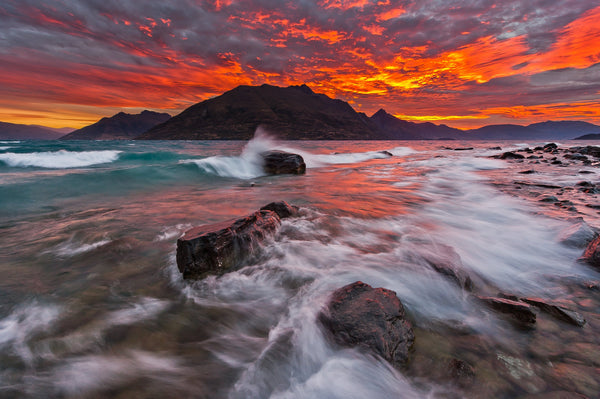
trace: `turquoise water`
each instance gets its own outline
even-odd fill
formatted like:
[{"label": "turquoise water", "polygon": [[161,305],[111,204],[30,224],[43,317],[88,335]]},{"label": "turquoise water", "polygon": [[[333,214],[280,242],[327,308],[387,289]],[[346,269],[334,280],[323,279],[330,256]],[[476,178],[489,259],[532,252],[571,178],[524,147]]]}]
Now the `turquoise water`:
[{"label": "turquoise water", "polygon": [[[0,146],[0,397],[48,398],[161,398],[165,397],[234,398],[524,397],[560,391],[577,392],[592,398],[600,394],[598,375],[600,313],[598,292],[581,288],[583,282],[600,278],[597,272],[574,261],[582,251],[559,244],[559,234],[576,222],[568,217],[579,216],[599,227],[596,211],[581,206],[575,215],[519,196],[518,190],[508,189],[513,179],[542,178],[567,186],[583,179],[576,172],[587,168],[595,177],[596,166],[559,170],[541,164],[535,177],[518,175],[524,167],[489,158],[493,146],[518,149],[522,143],[358,142],[278,142],[264,137],[249,142],[61,142],[5,141]],[[356,280],[397,291],[415,327],[416,342],[409,368],[397,371],[380,360],[358,350],[334,347],[323,336],[315,317],[333,290]],[[175,242],[190,227],[242,217],[277,199],[303,207],[302,217],[284,221],[280,231],[246,267],[226,275],[195,282],[182,281],[175,264]],[[427,267],[425,258],[454,259],[457,255],[483,295],[502,291],[554,300],[584,315],[588,322],[582,330],[539,313],[536,329],[522,332]],[[309,166],[305,176],[263,176],[258,153],[275,147],[301,153]],[[475,370],[475,382],[466,386],[453,382],[447,374],[448,359],[466,360]],[[471,151],[451,151],[447,147],[476,147]]]}]

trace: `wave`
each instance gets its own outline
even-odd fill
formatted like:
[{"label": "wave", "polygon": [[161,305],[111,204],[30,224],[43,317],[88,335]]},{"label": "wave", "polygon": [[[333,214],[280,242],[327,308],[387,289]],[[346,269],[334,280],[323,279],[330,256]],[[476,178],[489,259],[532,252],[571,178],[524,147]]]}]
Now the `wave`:
[{"label": "wave", "polygon": [[22,153],[8,153],[0,154],[0,161],[12,167],[30,167],[53,168],[58,169],[83,167],[112,162],[117,160],[121,151],[114,150],[86,151],[74,152],[76,151],[58,150],[60,151],[46,152]]},{"label": "wave", "polygon": [[3,151],[14,147],[11,146],[0,146],[0,151]]},{"label": "wave", "polygon": [[197,165],[201,171],[223,177],[231,177],[241,179],[251,179],[265,175],[263,168],[263,160],[261,154],[268,151],[279,150],[295,153],[302,156],[308,168],[321,167],[330,164],[351,164],[376,159],[390,158],[390,154],[394,156],[405,156],[416,152],[410,147],[397,147],[389,150],[371,151],[355,153],[316,154],[300,149],[288,146],[267,135],[259,128],[256,132],[254,138],[248,142],[239,156],[213,156],[202,159],[186,159],[178,162],[183,163],[192,163]]},{"label": "wave", "polygon": [[111,242],[111,240],[106,239],[100,241],[89,244],[79,243],[74,242],[70,240],[56,247],[56,248],[53,252],[60,256],[67,257],[73,256],[88,252],[97,248],[105,245]]}]

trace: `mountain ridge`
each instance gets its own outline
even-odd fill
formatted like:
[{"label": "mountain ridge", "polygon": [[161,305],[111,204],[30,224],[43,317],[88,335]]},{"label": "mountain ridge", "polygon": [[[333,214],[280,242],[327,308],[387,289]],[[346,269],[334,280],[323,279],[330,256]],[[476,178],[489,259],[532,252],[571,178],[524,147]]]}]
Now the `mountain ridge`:
[{"label": "mountain ridge", "polygon": [[59,138],[62,140],[108,140],[133,139],[155,126],[166,121],[172,117],[166,113],[161,113],[145,110],[138,114],[129,114],[124,112],[120,112],[110,117],[104,117],[95,123],[74,131]]}]

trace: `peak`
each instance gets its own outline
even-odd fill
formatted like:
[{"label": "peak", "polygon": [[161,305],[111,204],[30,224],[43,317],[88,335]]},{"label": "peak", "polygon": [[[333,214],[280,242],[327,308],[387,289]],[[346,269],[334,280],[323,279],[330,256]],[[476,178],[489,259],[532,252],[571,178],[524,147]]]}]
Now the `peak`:
[{"label": "peak", "polygon": [[297,89],[307,94],[314,94],[314,92],[305,84],[301,84],[303,85],[293,85],[288,87],[291,88]]},{"label": "peak", "polygon": [[372,115],[372,117],[379,116],[383,116],[390,115],[382,108],[380,108],[376,113]]}]

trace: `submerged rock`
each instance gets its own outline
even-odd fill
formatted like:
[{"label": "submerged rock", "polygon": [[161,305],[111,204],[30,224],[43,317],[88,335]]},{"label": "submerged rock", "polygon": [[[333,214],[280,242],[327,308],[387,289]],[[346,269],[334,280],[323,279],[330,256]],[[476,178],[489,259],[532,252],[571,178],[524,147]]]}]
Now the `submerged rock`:
[{"label": "submerged rock", "polygon": [[306,169],[306,165],[303,159],[300,155],[278,150],[263,152],[261,155],[263,159],[263,168],[266,173],[271,174],[304,174]]},{"label": "submerged rock", "polygon": [[418,254],[424,259],[426,263],[438,273],[448,278],[462,288],[468,291],[472,291],[474,285],[472,280],[468,273],[464,269],[460,256],[455,251],[451,246],[440,244],[435,247],[435,252],[423,252]]},{"label": "submerged rock", "polygon": [[178,269],[183,275],[183,279],[199,279],[211,274],[218,275],[233,270],[239,266],[250,256],[257,251],[263,241],[276,233],[281,223],[281,218],[294,215],[297,209],[284,202],[274,202],[248,216],[232,221],[196,227],[189,230],[177,241],[177,253],[176,257]]},{"label": "submerged rock", "polygon": [[374,288],[367,284],[358,281],[334,291],[325,309],[317,317],[333,340],[339,345],[351,347],[361,347],[382,357],[395,366],[404,366],[408,361],[409,351],[414,341],[414,335],[411,324],[406,318],[404,307],[394,291],[382,288]]},{"label": "submerged rock", "polygon": [[536,315],[529,304],[523,303],[515,300],[504,298],[480,296],[476,296],[476,298],[489,307],[494,310],[512,316],[517,321],[527,326],[534,324],[536,321]]},{"label": "submerged rock", "polygon": [[597,236],[597,232],[584,221],[582,221],[563,230],[560,234],[558,238],[559,242],[565,245],[572,247],[579,248],[583,248],[587,246]]},{"label": "submerged rock", "polygon": [[574,311],[565,308],[560,306],[550,304],[542,299],[538,298],[521,298],[521,301],[525,302],[538,308],[542,311],[549,314],[558,319],[574,325],[580,327],[586,324],[586,320],[580,314]]}]

